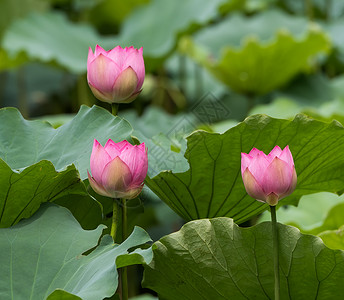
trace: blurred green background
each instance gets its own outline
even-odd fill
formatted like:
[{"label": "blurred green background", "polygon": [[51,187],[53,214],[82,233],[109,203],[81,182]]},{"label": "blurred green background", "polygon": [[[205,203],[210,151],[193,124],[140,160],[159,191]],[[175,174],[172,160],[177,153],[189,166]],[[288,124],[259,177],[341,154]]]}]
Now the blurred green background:
[{"label": "blurred green background", "polygon": [[[152,110],[162,114],[191,113],[205,96],[211,105],[227,112],[222,114],[214,112],[212,117],[197,118],[197,123],[206,123],[210,130],[225,130],[250,114],[263,112],[276,117],[291,117],[300,111],[308,113],[315,117],[328,119],[340,112],[343,90],[341,86],[344,58],[344,16],[344,2],[339,0],[182,0],[171,1],[165,0],[0,0],[0,71],[0,106],[17,106],[25,118],[49,115],[76,113],[81,104],[107,106],[96,100],[90,92],[86,80],[86,60],[89,46],[93,48],[98,44],[108,50],[117,45],[143,47],[147,74],[142,95],[132,104],[121,107],[122,116],[148,113]],[[56,123],[66,120],[61,117],[50,119]]]}]

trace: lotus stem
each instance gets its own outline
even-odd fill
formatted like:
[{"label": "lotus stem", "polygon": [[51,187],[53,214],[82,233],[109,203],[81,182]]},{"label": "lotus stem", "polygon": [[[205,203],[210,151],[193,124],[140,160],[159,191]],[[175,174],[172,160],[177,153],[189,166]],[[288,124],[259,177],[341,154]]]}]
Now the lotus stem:
[{"label": "lotus stem", "polygon": [[274,206],[270,206],[271,214],[272,226],[273,242],[273,246],[274,266],[274,286],[275,300],[279,300],[280,298],[280,286],[279,265],[279,259],[278,238],[278,233],[276,215],[276,207]]},{"label": "lotus stem", "polygon": [[110,235],[112,236],[114,243],[115,243],[117,229],[118,225],[117,226],[118,218],[118,206],[117,199],[114,198],[113,201],[113,207],[112,222]]},{"label": "lotus stem", "polygon": [[119,105],[118,103],[113,103],[111,104],[112,110],[112,114],[113,116],[117,116]]},{"label": "lotus stem", "polygon": [[[126,199],[119,199],[113,198],[113,213],[112,218],[111,235],[115,243],[116,234],[118,226],[118,220],[119,222],[118,213],[119,208],[121,205],[122,219],[122,233],[121,242],[123,242],[127,237],[127,214]],[[128,300],[128,286],[127,273],[127,269],[128,268],[124,267],[119,271],[119,275],[120,277],[119,279],[120,287],[118,291],[121,300]]]},{"label": "lotus stem", "polygon": [[[127,212],[126,199],[123,198],[121,199],[122,201],[121,205],[122,209],[122,241],[124,241],[127,237]],[[122,300],[128,300],[128,284],[127,271],[127,267],[123,267],[121,271],[121,275],[122,291]]]}]

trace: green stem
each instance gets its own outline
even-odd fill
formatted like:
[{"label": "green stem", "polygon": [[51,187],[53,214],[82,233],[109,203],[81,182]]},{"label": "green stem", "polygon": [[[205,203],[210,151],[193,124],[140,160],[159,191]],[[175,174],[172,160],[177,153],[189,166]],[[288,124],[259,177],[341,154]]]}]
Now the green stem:
[{"label": "green stem", "polygon": [[113,103],[111,104],[112,108],[112,115],[117,116],[119,105],[118,103]]},{"label": "green stem", "polygon": [[117,199],[113,199],[113,213],[112,218],[111,233],[110,233],[115,243],[116,234],[117,230],[118,210],[118,206]]},{"label": "green stem", "polygon": [[[124,241],[127,237],[127,212],[126,199],[123,199],[122,197],[122,206],[122,241]],[[122,287],[122,300],[128,300],[128,284],[127,271],[127,267],[123,267],[121,271]]]},{"label": "green stem", "polygon": [[276,217],[276,207],[274,206],[270,206],[271,214],[272,225],[273,243],[274,263],[274,267],[275,295],[275,300],[279,300],[280,298],[280,286],[279,265],[279,259],[278,238],[278,233]]},{"label": "green stem", "polygon": [[122,203],[121,202],[122,206],[122,241],[124,241],[127,237],[127,212],[126,199],[121,199]]}]

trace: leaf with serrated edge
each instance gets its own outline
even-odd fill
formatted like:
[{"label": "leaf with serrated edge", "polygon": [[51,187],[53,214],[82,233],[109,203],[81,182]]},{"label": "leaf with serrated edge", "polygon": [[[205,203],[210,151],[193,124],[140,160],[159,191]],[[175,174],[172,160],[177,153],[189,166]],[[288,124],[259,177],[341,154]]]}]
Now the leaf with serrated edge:
[{"label": "leaf with serrated edge", "polygon": [[[314,24],[310,25],[308,29],[304,20],[284,14],[278,11],[269,11],[250,18],[245,16],[237,15],[224,20],[222,24],[216,24],[197,33],[194,39],[186,38],[180,42],[180,50],[203,65],[221,81],[235,91],[249,95],[256,94],[265,94],[284,85],[297,74],[308,69],[312,58],[321,53],[328,53],[330,46],[329,38],[323,30]],[[224,36],[219,34],[230,30],[229,34]],[[299,29],[296,33],[297,26],[292,23],[300,23]],[[238,38],[241,38],[238,46]]]}]

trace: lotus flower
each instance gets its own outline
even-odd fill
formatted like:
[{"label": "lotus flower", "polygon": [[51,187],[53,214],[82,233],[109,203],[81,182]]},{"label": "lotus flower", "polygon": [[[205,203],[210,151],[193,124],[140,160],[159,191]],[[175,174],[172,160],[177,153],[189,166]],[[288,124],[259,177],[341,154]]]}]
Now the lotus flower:
[{"label": "lotus flower", "polygon": [[89,182],[94,191],[101,195],[113,198],[119,198],[132,199],[139,195],[143,187],[143,182],[147,174],[148,164],[147,152],[144,143],[133,146],[128,141],[123,141],[116,143],[109,139],[104,147],[95,139],[90,160],[90,165],[92,176],[88,173]]},{"label": "lotus flower", "polygon": [[102,101],[110,103],[128,103],[132,101],[137,97],[141,90],[145,75],[145,69],[143,57],[142,55],[143,49],[135,49],[134,47],[124,48],[124,49],[118,46],[111,50],[106,51],[101,47],[97,45],[94,54],[90,47],[89,50],[87,64],[87,77],[88,83],[95,97]]},{"label": "lotus flower", "polygon": [[265,202],[272,206],[275,206],[279,200],[291,194],[295,189],[297,181],[297,176],[294,165],[293,158],[288,146],[284,147],[283,152],[279,146],[275,146],[273,150],[267,155],[254,147],[249,154],[241,153],[241,169],[243,181],[247,192],[250,196],[262,202]]}]

